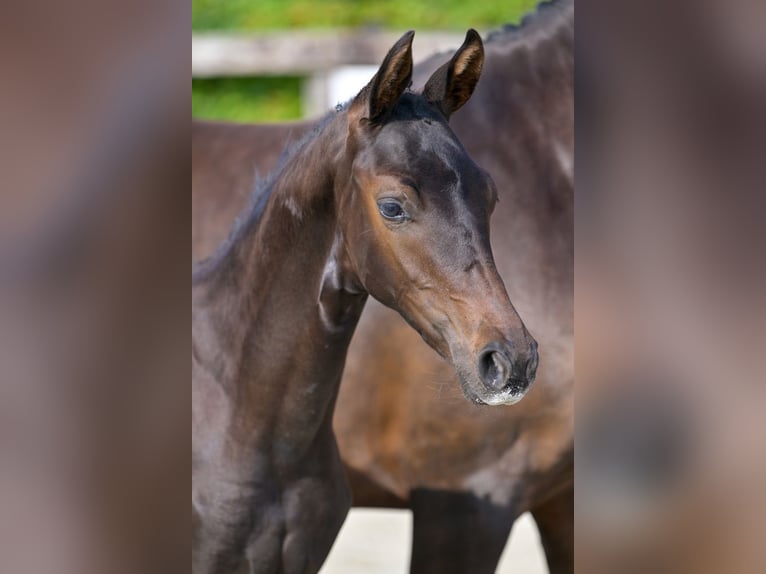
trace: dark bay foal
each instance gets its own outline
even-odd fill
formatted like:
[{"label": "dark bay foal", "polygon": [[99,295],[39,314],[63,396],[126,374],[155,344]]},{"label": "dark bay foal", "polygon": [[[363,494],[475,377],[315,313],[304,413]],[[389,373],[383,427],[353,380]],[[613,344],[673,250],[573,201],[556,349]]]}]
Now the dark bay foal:
[{"label": "dark bay foal", "polygon": [[217,255],[194,270],[192,285],[192,379],[193,417],[192,454],[192,569],[196,574],[239,572],[292,574],[318,571],[350,506],[350,493],[332,430],[332,416],[347,349],[368,294],[400,313],[436,351],[454,364],[466,397],[478,403],[503,404],[519,401],[536,374],[537,347],[511,304],[496,269],[489,244],[489,219],[497,195],[490,177],[473,163],[447,124],[448,117],[468,100],[480,76],[484,49],[477,33],[471,30],[453,58],[433,74],[420,95],[406,92],[412,76],[411,32],[393,46],[375,77],[347,108],[330,117],[293,152]]}]

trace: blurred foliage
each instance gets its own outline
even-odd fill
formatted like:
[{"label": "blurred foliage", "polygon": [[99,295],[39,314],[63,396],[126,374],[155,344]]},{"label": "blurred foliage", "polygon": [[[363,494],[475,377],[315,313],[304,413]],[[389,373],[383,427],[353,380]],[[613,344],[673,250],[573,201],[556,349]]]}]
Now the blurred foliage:
[{"label": "blurred foliage", "polygon": [[207,30],[240,30],[251,31],[280,28],[297,28],[378,26],[397,29],[420,28],[444,28],[463,29],[472,26],[486,28],[510,22],[515,23],[537,4],[535,0],[293,0],[192,0],[192,29],[196,31]]},{"label": "blurred foliage", "polygon": [[283,121],[302,117],[300,96],[302,79],[298,77],[240,77],[234,78],[192,79],[192,115],[197,118],[220,119],[243,122]]},{"label": "blurred foliage", "polygon": [[[414,29],[453,29],[462,31],[469,27],[488,30],[506,23],[518,23],[523,15],[535,7],[537,0],[243,0],[192,0],[192,31],[253,31],[292,28],[323,28],[375,26],[397,30]],[[281,121],[301,118],[301,80],[297,78],[223,78],[219,79],[197,79],[192,81],[192,112],[194,117],[240,121]]]}]

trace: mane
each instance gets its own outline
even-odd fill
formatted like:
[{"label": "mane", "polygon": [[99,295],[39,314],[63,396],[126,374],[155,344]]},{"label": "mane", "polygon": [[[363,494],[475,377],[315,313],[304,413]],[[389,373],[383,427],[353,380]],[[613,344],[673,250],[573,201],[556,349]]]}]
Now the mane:
[{"label": "mane", "polygon": [[527,13],[523,16],[518,24],[510,23],[506,23],[499,29],[488,34],[486,41],[491,42],[512,37],[525,36],[536,31],[549,29],[551,25],[559,23],[569,16],[574,7],[574,0],[546,0],[538,4],[533,11]]},{"label": "mane", "polygon": [[308,146],[337,115],[347,108],[348,102],[326,113],[314,126],[310,131],[297,141],[287,143],[280,154],[276,166],[267,176],[263,178],[256,174],[247,205],[235,220],[230,230],[228,237],[223,241],[212,255],[198,262],[192,263],[192,282],[203,279],[229,254],[241,238],[258,226],[277,182],[283,174],[291,159]]},{"label": "mane", "polygon": [[[518,24],[510,23],[505,24],[499,29],[489,32],[484,39],[485,50],[489,52],[493,49],[513,49],[515,45],[524,43],[532,44],[550,37],[556,32],[566,26],[573,28],[574,0],[546,0],[538,4],[534,9],[523,16]],[[427,80],[426,72],[430,75],[437,65],[447,61],[452,54],[454,50],[446,50],[432,55],[416,64],[413,79],[420,85]]]}]

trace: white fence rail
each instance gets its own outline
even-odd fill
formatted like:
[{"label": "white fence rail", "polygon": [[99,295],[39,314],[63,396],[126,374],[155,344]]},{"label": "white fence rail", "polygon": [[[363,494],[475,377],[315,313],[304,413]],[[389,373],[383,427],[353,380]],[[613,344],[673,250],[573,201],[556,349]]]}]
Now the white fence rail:
[{"label": "white fence rail", "polygon": [[[378,65],[394,42],[400,37],[400,33],[378,30],[353,29],[349,30],[305,31],[284,31],[254,35],[241,35],[200,33],[192,35],[192,76],[197,78],[231,76],[262,75],[309,75],[328,71],[343,66]],[[422,60],[434,53],[455,48],[462,43],[463,35],[459,33],[428,31],[416,33],[414,48],[415,62]]]},{"label": "white fence rail", "polygon": [[[199,33],[192,36],[192,78],[203,78],[237,76],[266,76],[273,75],[304,76],[302,107],[305,116],[317,116],[336,104],[349,98],[360,89],[373,74],[387,52],[400,36],[400,33],[373,29],[318,30],[283,31],[249,35]],[[425,31],[417,33],[414,42],[414,58],[416,63],[435,53],[454,49],[462,43],[464,35],[452,32]]]}]

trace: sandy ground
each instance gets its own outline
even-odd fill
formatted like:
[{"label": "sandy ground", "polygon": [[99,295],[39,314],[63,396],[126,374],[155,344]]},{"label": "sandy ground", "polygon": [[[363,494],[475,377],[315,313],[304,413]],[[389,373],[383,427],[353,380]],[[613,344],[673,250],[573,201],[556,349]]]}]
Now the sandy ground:
[{"label": "sandy ground", "polygon": [[[407,574],[412,522],[411,512],[404,510],[384,510],[352,509],[320,574]],[[547,569],[536,526],[530,515],[525,514],[516,522],[496,574],[547,574]]]}]

